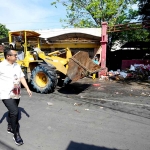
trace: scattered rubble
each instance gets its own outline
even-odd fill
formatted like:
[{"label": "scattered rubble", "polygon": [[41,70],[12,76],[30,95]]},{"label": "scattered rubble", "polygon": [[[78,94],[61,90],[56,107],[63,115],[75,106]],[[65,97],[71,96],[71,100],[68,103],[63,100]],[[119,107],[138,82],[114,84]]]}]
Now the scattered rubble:
[{"label": "scattered rubble", "polygon": [[94,83],[93,86],[100,86],[100,84],[98,83]]},{"label": "scattered rubble", "polygon": [[73,110],[79,113],[81,112],[79,111],[76,109],[77,110]]},{"label": "scattered rubble", "polygon": [[49,102],[46,103],[50,106],[53,106],[53,103]]},{"label": "scattered rubble", "polygon": [[116,95],[121,94],[122,94],[124,93],[115,92]]},{"label": "scattered rubble", "polygon": [[150,65],[148,64],[149,65],[139,64],[133,64],[135,65],[131,65],[130,68],[125,69],[127,70],[122,70],[122,72],[119,68],[117,71],[110,70],[108,73],[108,76],[104,78],[105,77],[100,78],[103,79],[107,80],[109,77],[109,81],[110,79],[117,80],[131,79],[142,80],[150,80]]},{"label": "scattered rubble", "polygon": [[115,94],[119,94],[119,92],[115,92]]},{"label": "scattered rubble", "polygon": [[143,96],[149,96],[150,98],[150,93],[146,92],[147,93],[143,92],[140,94]]},{"label": "scattered rubble", "polygon": [[82,103],[74,103],[74,106],[78,106],[82,105]]}]

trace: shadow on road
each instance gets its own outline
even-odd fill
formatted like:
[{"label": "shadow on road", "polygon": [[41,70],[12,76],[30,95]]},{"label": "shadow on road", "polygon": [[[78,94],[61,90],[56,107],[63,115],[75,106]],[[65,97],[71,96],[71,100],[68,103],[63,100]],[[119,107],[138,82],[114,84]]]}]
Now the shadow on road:
[{"label": "shadow on road", "polygon": [[66,150],[120,150],[118,149],[112,148],[114,149],[103,147],[92,145],[85,144],[83,143],[79,143],[71,141],[69,145]]},{"label": "shadow on road", "polygon": [[59,92],[63,94],[78,94],[86,90],[86,88],[87,90],[89,86],[90,88],[91,84],[85,84],[81,83],[83,84],[79,83],[73,83],[68,85],[65,87],[61,87],[63,88],[58,89],[58,93]]},{"label": "shadow on road", "polygon": [[[31,117],[30,116],[24,109],[25,108],[19,107],[19,111],[18,120],[21,120],[22,116],[21,114],[24,113],[27,117]],[[9,111],[5,112],[0,120],[0,122],[1,124],[6,117],[6,119],[7,123],[8,121],[7,122],[8,118],[8,112]]]},{"label": "shadow on road", "polygon": [[0,142],[0,149],[2,150],[6,149],[4,150],[16,150],[5,143],[1,141]]}]

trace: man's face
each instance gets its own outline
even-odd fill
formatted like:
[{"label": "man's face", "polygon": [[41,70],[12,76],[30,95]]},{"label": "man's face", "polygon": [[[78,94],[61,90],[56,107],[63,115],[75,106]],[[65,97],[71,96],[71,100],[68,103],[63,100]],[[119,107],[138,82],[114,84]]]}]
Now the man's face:
[{"label": "man's face", "polygon": [[11,50],[9,55],[7,56],[7,60],[13,63],[16,62],[17,58],[17,52],[13,50]]}]

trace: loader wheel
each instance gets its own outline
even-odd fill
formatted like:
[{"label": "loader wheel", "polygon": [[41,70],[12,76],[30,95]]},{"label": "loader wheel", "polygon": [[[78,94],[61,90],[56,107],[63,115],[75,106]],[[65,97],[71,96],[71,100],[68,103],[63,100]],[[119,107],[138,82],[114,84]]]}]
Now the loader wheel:
[{"label": "loader wheel", "polygon": [[31,77],[31,84],[34,90],[39,93],[47,93],[45,94],[53,92],[55,90],[57,83],[57,75],[55,69],[47,65],[40,65],[36,67],[35,67],[32,72]]}]

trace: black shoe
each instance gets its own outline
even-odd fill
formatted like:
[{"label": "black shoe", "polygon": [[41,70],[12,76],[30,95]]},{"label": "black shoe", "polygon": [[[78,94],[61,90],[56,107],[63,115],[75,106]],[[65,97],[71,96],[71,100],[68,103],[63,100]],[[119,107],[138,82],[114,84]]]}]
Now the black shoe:
[{"label": "black shoe", "polygon": [[22,139],[19,133],[15,134],[17,135],[14,135],[13,139],[14,139],[16,145],[20,146],[20,145],[24,144]]},{"label": "black shoe", "polygon": [[11,134],[14,134],[12,129],[10,125],[8,125],[7,132]]}]

